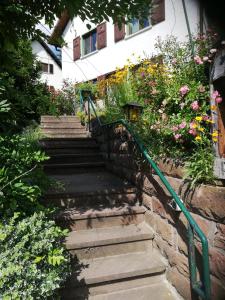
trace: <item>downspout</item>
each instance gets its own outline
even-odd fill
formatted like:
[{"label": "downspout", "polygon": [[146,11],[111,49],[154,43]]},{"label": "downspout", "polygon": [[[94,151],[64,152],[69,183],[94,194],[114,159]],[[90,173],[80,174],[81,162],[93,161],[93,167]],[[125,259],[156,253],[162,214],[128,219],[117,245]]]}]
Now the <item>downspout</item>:
[{"label": "downspout", "polygon": [[190,27],[189,19],[188,18],[187,11],[186,7],[185,0],[182,0],[183,7],[186,23],[188,32],[190,44],[191,46],[191,50],[193,58],[194,58],[195,54],[194,45],[191,32]]}]

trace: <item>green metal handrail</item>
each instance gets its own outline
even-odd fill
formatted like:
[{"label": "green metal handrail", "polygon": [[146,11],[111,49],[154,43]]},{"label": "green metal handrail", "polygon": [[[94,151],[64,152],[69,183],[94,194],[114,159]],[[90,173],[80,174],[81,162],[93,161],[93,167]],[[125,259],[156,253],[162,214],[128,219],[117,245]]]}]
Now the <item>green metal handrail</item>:
[{"label": "green metal handrail", "polygon": [[[140,138],[134,131],[127,121],[122,119],[109,123],[103,124],[99,118],[92,100],[90,96],[88,98],[88,113],[89,115],[88,119],[90,123],[91,107],[101,128],[107,128],[111,127],[115,125],[123,125],[133,138],[140,150],[140,151],[154,170],[180,209],[183,213],[189,223],[188,228],[188,246],[189,268],[190,273],[191,285],[192,289],[203,299],[207,300],[211,300],[211,289],[210,276],[209,261],[208,240],[185,206],[168,181],[155,163],[150,156],[147,149],[144,145]],[[197,270],[195,254],[194,235],[194,231],[199,238],[201,242],[202,248],[202,266],[203,268],[202,281],[197,281]],[[81,103],[83,103],[83,99],[81,94]]]}]

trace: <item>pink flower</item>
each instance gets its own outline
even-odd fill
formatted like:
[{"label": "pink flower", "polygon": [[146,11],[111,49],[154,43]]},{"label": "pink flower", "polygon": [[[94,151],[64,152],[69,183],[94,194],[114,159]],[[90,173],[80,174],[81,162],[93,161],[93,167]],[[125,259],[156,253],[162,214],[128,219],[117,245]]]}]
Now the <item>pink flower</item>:
[{"label": "pink flower", "polygon": [[210,53],[213,54],[217,52],[217,49],[213,48],[214,49],[210,49]]},{"label": "pink flower", "polygon": [[203,115],[203,119],[204,121],[209,120],[209,118],[206,114],[204,117]]},{"label": "pink flower", "polygon": [[204,56],[202,60],[205,62],[209,60],[209,57],[208,56]]},{"label": "pink flower", "polygon": [[205,92],[205,87],[202,85],[200,85],[198,89],[199,92],[201,93]]},{"label": "pink flower", "polygon": [[212,99],[214,99],[214,100],[221,95],[219,93],[216,89],[212,94]]},{"label": "pink flower", "polygon": [[160,92],[154,88],[153,87],[151,94],[154,95],[158,94]]},{"label": "pink flower", "polygon": [[218,91],[216,89],[212,94],[212,99],[215,100],[216,103],[221,103],[223,99],[222,98]]},{"label": "pink flower", "polygon": [[177,126],[173,126],[172,129],[175,133],[179,128]]},{"label": "pink flower", "polygon": [[217,104],[218,102],[218,104],[222,102],[223,98],[222,100],[222,97],[217,97],[215,100]]},{"label": "pink flower", "polygon": [[198,101],[194,101],[191,105],[191,108],[196,111],[197,109],[198,111],[199,107]]},{"label": "pink flower", "polygon": [[197,134],[197,133],[196,129],[190,129],[189,132],[191,135],[196,136]]},{"label": "pink flower", "polygon": [[197,125],[196,124],[195,122],[191,122],[190,124],[190,128],[193,129],[195,129]]},{"label": "pink flower", "polygon": [[187,125],[185,121],[183,121],[179,126],[180,129],[184,129],[186,126]]},{"label": "pink flower", "polygon": [[181,90],[179,90],[182,97],[186,95],[189,91],[189,87],[186,85],[183,86],[179,89]]},{"label": "pink flower", "polygon": [[198,56],[195,56],[194,59],[195,63],[201,65],[199,64],[203,64],[203,63],[202,59]]},{"label": "pink flower", "polygon": [[177,59],[175,58],[172,59],[172,63],[174,66],[177,62]]},{"label": "pink flower", "polygon": [[179,104],[180,108],[183,109],[185,105],[185,103],[183,102]]},{"label": "pink flower", "polygon": [[176,140],[180,139],[182,135],[180,134],[175,134],[174,136],[175,140]]}]

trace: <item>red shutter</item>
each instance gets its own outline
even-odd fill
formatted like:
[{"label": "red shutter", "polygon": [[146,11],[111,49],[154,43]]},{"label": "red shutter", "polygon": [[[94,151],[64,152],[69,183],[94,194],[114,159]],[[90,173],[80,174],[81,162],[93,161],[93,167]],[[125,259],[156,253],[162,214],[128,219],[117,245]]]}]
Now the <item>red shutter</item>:
[{"label": "red shutter", "polygon": [[152,3],[151,18],[151,24],[154,25],[161,22],[165,20],[165,0],[153,0]]},{"label": "red shutter", "polygon": [[102,49],[102,48],[106,47],[107,43],[106,30],[106,23],[107,22],[103,23],[97,26],[97,47],[98,49]]},{"label": "red shutter", "polygon": [[117,42],[124,39],[125,37],[125,24],[122,24],[120,29],[117,23],[115,23],[114,26],[114,41]]},{"label": "red shutter", "polygon": [[74,39],[73,42],[73,60],[75,61],[79,59],[80,59],[81,54],[80,43],[80,37],[78,37]]}]

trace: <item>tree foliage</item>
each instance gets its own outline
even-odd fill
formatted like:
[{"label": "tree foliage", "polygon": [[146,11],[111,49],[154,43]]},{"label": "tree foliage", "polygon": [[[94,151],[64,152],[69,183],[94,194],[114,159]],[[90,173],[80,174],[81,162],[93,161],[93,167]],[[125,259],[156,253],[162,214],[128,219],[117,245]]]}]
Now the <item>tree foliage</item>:
[{"label": "tree foliage", "polygon": [[60,17],[63,11],[67,10],[71,18],[78,15],[82,20],[86,19],[94,23],[99,23],[111,17],[115,21],[120,23],[125,14],[131,17],[138,17],[147,14],[149,8],[152,0],[103,0],[90,1],[80,0],[57,0],[59,1],[51,0],[42,0],[38,1],[22,0],[14,1],[16,0],[1,0],[0,5],[0,50],[5,49],[9,50],[12,49],[18,39],[22,39],[35,38],[41,34],[40,30],[35,27],[43,18],[47,24],[52,28],[56,17]]},{"label": "tree foliage", "polygon": [[32,53],[31,45],[29,41],[19,41],[17,48],[12,51],[10,55],[10,60],[6,59],[4,64],[1,65],[0,78],[0,102],[7,100],[10,107],[10,111],[2,112],[1,119],[0,132],[4,132],[9,129],[17,129],[28,125],[31,120],[37,120],[42,113],[48,113],[51,109],[50,93],[47,90],[45,85],[39,81],[40,73],[40,65],[35,59]]}]

